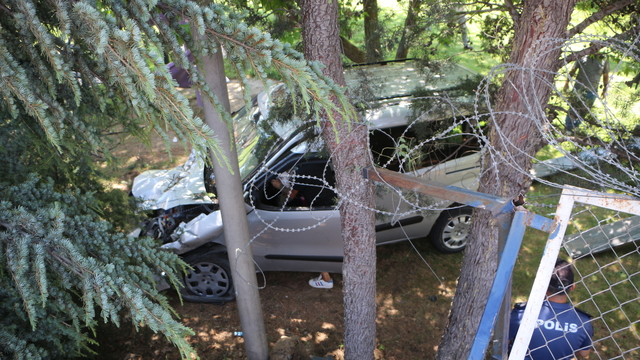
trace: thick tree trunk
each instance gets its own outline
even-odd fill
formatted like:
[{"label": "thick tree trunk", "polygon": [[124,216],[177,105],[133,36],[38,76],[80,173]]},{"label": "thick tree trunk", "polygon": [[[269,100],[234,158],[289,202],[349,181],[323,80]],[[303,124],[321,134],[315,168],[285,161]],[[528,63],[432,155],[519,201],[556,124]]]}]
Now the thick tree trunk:
[{"label": "thick tree trunk", "polygon": [[383,60],[382,55],[380,37],[378,17],[378,7],[377,0],[364,0],[363,3],[364,19],[365,41],[367,60],[369,62],[374,62]]},{"label": "thick tree trunk", "polygon": [[[345,319],[345,331],[344,335],[345,359],[352,360],[362,360],[373,359],[375,346],[376,322],[375,282],[376,278],[375,226],[374,213],[357,204],[372,208],[374,204],[372,186],[363,178],[362,168],[368,164],[368,132],[365,124],[346,124],[337,112],[334,116],[339,138],[339,143],[333,128],[326,116],[323,125],[323,137],[331,154],[336,174],[337,188],[343,202],[340,212],[344,245],[343,284]],[[303,36],[305,56],[308,60],[317,60],[325,64],[324,73],[340,85],[345,84],[341,62],[337,2],[322,0],[304,0],[302,5],[303,19]]]},{"label": "thick tree trunk", "polygon": [[[576,0],[528,0],[517,23],[510,62],[517,66],[506,74],[498,94],[489,133],[492,151],[485,154],[485,171],[481,179],[479,191],[507,198],[516,198],[528,189],[531,179],[524,173],[531,167],[531,159],[540,148],[539,123],[545,116],[544,109],[549,99],[560,53],[559,42],[566,38],[566,30]],[[437,359],[466,359],[479,323],[497,267],[498,241],[498,230],[490,214],[484,211],[476,211],[477,216],[472,226],[470,239],[464,255],[461,273],[449,318],[449,323],[438,350]]]}]

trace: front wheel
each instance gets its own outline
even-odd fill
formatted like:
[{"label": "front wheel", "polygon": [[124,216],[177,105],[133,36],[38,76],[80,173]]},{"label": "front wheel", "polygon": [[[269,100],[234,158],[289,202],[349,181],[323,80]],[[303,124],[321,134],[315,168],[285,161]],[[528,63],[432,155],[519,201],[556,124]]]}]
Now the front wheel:
[{"label": "front wheel", "polygon": [[229,262],[226,254],[217,252],[208,251],[203,253],[195,253],[187,256],[183,259],[192,267],[183,277],[184,287],[180,289],[182,297],[187,301],[205,303],[214,303],[219,304],[232,301],[235,297]]},{"label": "front wheel", "polygon": [[443,210],[431,230],[429,237],[435,247],[442,252],[447,253],[453,253],[462,251],[466,246],[471,224],[473,208],[468,207],[463,207]]}]

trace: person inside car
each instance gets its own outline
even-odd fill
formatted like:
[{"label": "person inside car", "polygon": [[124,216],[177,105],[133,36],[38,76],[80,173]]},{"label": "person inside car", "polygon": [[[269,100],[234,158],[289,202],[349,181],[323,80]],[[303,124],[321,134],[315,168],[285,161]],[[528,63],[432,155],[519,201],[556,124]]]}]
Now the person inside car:
[{"label": "person inside car", "polygon": [[[280,174],[275,178],[271,180],[271,184],[281,192],[281,205],[288,206],[301,206],[308,207],[313,205],[318,206],[325,206],[329,203],[326,198],[329,193],[332,198],[334,193],[323,186],[322,182],[313,175],[322,175],[324,169],[316,165],[317,166],[305,166],[304,169],[309,170],[312,168],[317,168],[313,174],[303,174],[310,178],[299,179],[300,183],[296,182],[295,169]],[[321,272],[318,277],[309,280],[309,285],[315,288],[331,289],[333,286],[333,281],[328,272]],[[315,173],[320,172],[320,174]]]}]

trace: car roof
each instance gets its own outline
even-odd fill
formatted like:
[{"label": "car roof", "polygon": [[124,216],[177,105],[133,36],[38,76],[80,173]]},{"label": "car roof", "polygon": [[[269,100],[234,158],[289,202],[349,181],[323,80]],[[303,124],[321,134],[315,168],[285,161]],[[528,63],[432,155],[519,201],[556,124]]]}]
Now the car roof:
[{"label": "car roof", "polygon": [[373,90],[375,98],[367,100],[378,100],[410,96],[418,88],[434,91],[445,91],[458,85],[466,78],[478,75],[475,71],[458,64],[448,64],[437,71],[424,71],[425,67],[416,61],[405,60],[390,61],[348,66],[345,70],[345,80],[350,90],[364,85],[369,86]]},{"label": "car roof", "polygon": [[[429,74],[425,74],[422,67],[415,61],[391,61],[381,63],[369,64],[365,66],[353,66],[345,69],[345,79],[349,88],[358,91],[364,86],[371,87],[369,102],[376,104],[367,113],[367,119],[370,129],[383,129],[398,126],[407,125],[408,117],[411,113],[412,95],[418,89],[431,90],[434,96],[445,96],[446,91],[454,88],[467,78],[476,76],[477,73],[459,64],[450,64],[444,67],[438,72],[431,71]],[[469,115],[473,106],[464,106],[460,104],[472,105],[474,100],[472,96],[448,99],[457,102],[456,109],[450,108],[445,111],[433,109],[428,114],[424,114],[420,117],[421,121],[435,121],[453,117],[455,115]]]},{"label": "car roof", "polygon": [[[409,124],[407,117],[411,114],[412,94],[419,88],[435,92],[433,96],[444,95],[445,91],[454,88],[467,78],[476,76],[477,73],[459,64],[450,64],[444,67],[438,72],[431,72],[428,76],[423,72],[421,66],[416,61],[398,60],[351,66],[345,68],[345,79],[351,95],[365,94],[362,98],[370,107],[366,112],[366,119],[371,130],[387,128]],[[462,106],[443,111],[433,111],[420,117],[421,121],[435,121],[450,118],[456,115],[467,115],[471,113],[472,106]],[[257,96],[257,103],[261,110],[264,119],[268,118],[269,97],[265,91]],[[281,137],[286,138],[292,133],[292,127],[298,128],[292,122],[285,125],[274,124],[274,129]],[[453,98],[459,104],[472,105],[474,100],[472,96]],[[286,92],[283,84],[279,84],[272,87],[268,93],[272,94]]]}]

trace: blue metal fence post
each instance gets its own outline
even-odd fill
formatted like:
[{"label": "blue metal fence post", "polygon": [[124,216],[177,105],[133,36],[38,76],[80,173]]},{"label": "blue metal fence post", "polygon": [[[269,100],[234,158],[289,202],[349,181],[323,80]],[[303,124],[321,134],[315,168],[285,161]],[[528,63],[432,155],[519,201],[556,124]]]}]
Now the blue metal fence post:
[{"label": "blue metal fence post", "polygon": [[[526,227],[523,220],[525,215],[524,209],[520,209],[515,212],[508,235],[505,240],[504,247],[499,262],[497,271],[483,316],[480,322],[477,333],[468,358],[470,360],[482,360],[492,336],[492,330],[499,313],[500,309],[508,308],[510,303],[505,304],[505,296],[510,283],[511,276],[524,234]],[[504,338],[508,336],[508,329],[501,328],[500,334],[503,337],[498,339],[503,346]],[[502,357],[502,346],[499,347]]]},{"label": "blue metal fence post", "polygon": [[552,232],[556,225],[553,220],[531,213],[521,207],[517,207],[515,213],[513,201],[491,195],[451,186],[446,186],[442,184],[408,175],[372,167],[368,167],[363,170],[365,178],[437,197],[442,199],[446,199],[489,211],[497,218],[499,229],[499,241],[501,249],[497,272],[488,299],[468,360],[482,360],[491,338],[495,323],[501,308],[503,310],[500,316],[501,325],[498,331],[500,339],[496,346],[501,359],[506,354],[508,330],[508,316],[510,308],[510,284],[511,276],[524,234],[525,228],[529,226],[545,232]]},{"label": "blue metal fence post", "polygon": [[[492,357],[495,360],[499,360],[508,357],[508,346],[510,302],[511,296],[511,276],[505,286],[504,294],[501,302],[503,304],[498,311],[493,333],[494,339]],[[514,221],[514,212],[507,214],[502,214],[496,218],[498,223],[499,228],[498,245],[498,264],[500,264],[504,255],[510,229]]]}]

